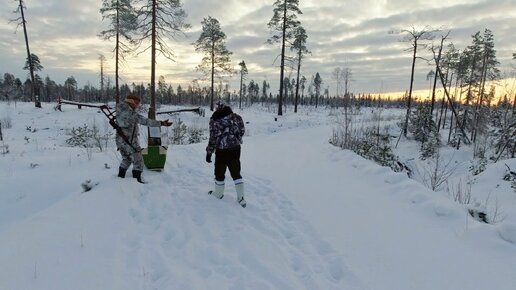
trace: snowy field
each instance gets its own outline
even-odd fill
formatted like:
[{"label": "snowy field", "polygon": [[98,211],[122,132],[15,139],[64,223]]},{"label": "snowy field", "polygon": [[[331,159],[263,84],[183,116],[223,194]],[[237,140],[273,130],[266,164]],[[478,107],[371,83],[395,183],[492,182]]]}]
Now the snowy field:
[{"label": "snowy field", "polygon": [[[63,112],[54,111],[52,104],[43,103],[43,109],[36,109],[32,103],[0,103],[3,140],[0,145],[0,187],[0,290],[62,290],[247,289],[438,290],[516,290],[516,193],[509,182],[502,179],[508,167],[516,170],[516,160],[506,160],[488,166],[484,172],[473,178],[467,169],[472,155],[466,150],[443,149],[441,155],[458,166],[450,181],[471,183],[471,205],[457,204],[445,189],[435,192],[403,173],[396,173],[348,151],[332,146],[328,141],[341,116],[337,110],[303,108],[295,115],[290,108],[275,122],[276,115],[258,106],[235,111],[247,121],[241,160],[246,189],[247,209],[236,204],[236,194],[228,173],[225,199],[218,200],[206,194],[213,184],[213,165],[204,162],[206,142],[188,145],[169,145],[166,167],[162,172],[144,171],[144,178],[150,183],[143,185],[131,178],[119,179],[116,175],[120,157],[110,137],[104,149],[72,147],[66,143],[72,128],[97,126],[100,134],[114,134],[104,116],[97,109],[63,106]],[[396,152],[402,160],[424,168],[425,163],[418,159],[418,145],[402,141]],[[204,129],[208,126],[209,116],[201,117],[188,112],[173,116],[160,116]],[[481,223],[467,214],[470,207],[481,208],[498,219],[492,224]],[[403,112],[385,109],[382,113],[386,123],[395,123]],[[367,108],[360,117],[365,123],[373,112]],[[86,192],[81,185],[88,180],[93,188]],[[172,128],[164,128],[165,135],[170,136]],[[163,106],[160,110],[175,109]]]}]

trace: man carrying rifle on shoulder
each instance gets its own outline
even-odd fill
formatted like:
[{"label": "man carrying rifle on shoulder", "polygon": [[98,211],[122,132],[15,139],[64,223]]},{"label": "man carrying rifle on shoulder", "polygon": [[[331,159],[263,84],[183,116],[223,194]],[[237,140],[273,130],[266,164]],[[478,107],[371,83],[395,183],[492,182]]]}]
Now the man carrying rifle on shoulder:
[{"label": "man carrying rifle on shoulder", "polygon": [[122,160],[119,167],[118,177],[124,178],[127,170],[132,163],[133,165],[132,175],[141,183],[145,183],[142,179],[141,175],[143,170],[143,158],[139,142],[139,124],[142,125],[152,127],[164,126],[168,127],[173,124],[167,120],[162,121],[149,119],[139,114],[136,110],[140,105],[141,101],[139,96],[133,95],[128,95],[125,100],[117,105],[116,116],[116,121],[122,134],[117,129],[116,139],[116,143],[122,157]]}]

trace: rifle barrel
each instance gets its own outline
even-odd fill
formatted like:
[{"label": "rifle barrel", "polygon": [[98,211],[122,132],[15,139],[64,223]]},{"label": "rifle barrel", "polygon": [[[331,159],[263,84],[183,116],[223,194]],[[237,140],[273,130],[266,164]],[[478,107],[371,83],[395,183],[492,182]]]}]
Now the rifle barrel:
[{"label": "rifle barrel", "polygon": [[169,114],[183,112],[194,112],[200,114],[200,106],[199,108],[187,109],[182,109],[167,111],[158,112],[156,113],[157,115],[162,114]]},{"label": "rifle barrel", "polygon": [[108,105],[102,104],[104,105],[97,105],[86,103],[84,103],[72,101],[60,99],[58,102],[60,104],[66,104],[79,106],[90,107],[96,108],[100,108]]}]

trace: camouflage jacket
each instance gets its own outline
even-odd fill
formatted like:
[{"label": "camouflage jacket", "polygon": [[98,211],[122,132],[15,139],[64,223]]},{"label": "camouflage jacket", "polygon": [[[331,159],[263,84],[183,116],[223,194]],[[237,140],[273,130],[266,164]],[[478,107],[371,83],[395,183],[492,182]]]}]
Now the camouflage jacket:
[{"label": "camouflage jacket", "polygon": [[237,114],[232,112],[229,107],[225,107],[214,112],[210,120],[209,126],[210,128],[210,135],[208,145],[206,149],[207,153],[210,154],[214,153],[216,149],[230,149],[238,146],[242,144],[242,138],[245,132],[245,127],[242,118]]},{"label": "camouflage jacket", "polygon": [[[158,127],[161,125],[161,121],[149,119],[139,114],[127,103],[122,101],[117,105],[116,116],[116,120],[117,124],[121,127],[122,131],[127,137],[131,143],[133,147],[138,148],[139,146],[139,128],[138,124],[148,126],[154,127]],[[116,141],[119,148],[122,145],[126,144],[121,137],[117,135]]]}]

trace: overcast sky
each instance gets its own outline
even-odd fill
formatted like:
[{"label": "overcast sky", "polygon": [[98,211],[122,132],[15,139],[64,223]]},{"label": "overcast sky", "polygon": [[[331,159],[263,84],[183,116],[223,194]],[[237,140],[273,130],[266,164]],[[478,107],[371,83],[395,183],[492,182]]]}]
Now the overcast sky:
[{"label": "overcast sky", "polygon": [[[304,13],[298,17],[308,34],[307,45],[312,54],[306,57],[300,73],[308,79],[318,71],[323,79],[323,87],[335,91],[335,83],[332,79],[332,71],[337,67],[349,67],[354,77],[349,89],[354,93],[404,91],[408,89],[410,76],[411,53],[406,50],[410,44],[400,42],[402,35],[388,33],[392,31],[429,26],[452,31],[448,39],[460,50],[471,44],[471,35],[486,28],[492,30],[495,38],[495,46],[502,73],[514,72],[512,53],[516,51],[516,0],[450,0],[444,1],[410,0],[300,0],[300,9]],[[227,37],[227,48],[233,52],[232,61],[236,69],[241,60],[245,61],[249,70],[248,81],[252,79],[261,85],[264,79],[272,83],[271,90],[276,90],[279,82],[279,60],[275,61],[280,51],[280,46],[265,44],[271,34],[267,26],[272,14],[274,0],[183,0],[184,8],[188,15],[187,20],[192,26],[186,36],[169,42],[174,51],[175,62],[159,57],[156,76],[163,75],[168,83],[186,85],[202,75],[194,70],[202,58],[191,45],[200,35],[201,21],[208,16],[218,19]],[[81,87],[88,82],[98,86],[100,66],[98,58],[101,53],[107,57],[107,71],[113,81],[114,69],[113,42],[101,40],[97,35],[108,26],[107,20],[103,22],[100,12],[102,0],[26,0],[26,14],[31,52],[38,55],[45,69],[39,74],[43,77],[48,76],[62,84],[67,77],[74,76]],[[8,23],[19,15],[12,12],[17,8],[18,0],[5,0],[0,11],[0,74],[7,72],[24,79],[28,72],[21,70],[27,57],[22,28],[16,29],[16,23]],[[150,57],[144,54],[139,56],[130,56],[121,73],[122,82],[150,82]],[[423,61],[417,61],[416,88],[423,89],[430,87],[425,75],[433,68]],[[229,79],[232,89],[237,89],[239,81],[238,75]],[[285,74],[295,78],[295,71],[287,69]],[[421,56],[431,56],[427,51],[421,51]]]}]

